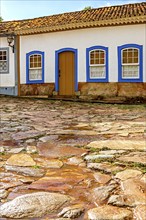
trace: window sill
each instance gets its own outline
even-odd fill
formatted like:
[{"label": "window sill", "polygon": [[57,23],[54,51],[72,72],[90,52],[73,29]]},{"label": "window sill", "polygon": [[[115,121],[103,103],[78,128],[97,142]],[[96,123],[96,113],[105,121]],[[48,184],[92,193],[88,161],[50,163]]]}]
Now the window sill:
[{"label": "window sill", "polygon": [[87,82],[108,82],[108,79],[106,78],[102,79],[87,79]]},{"label": "window sill", "polygon": [[130,82],[128,83],[137,82],[143,82],[143,80],[141,79],[119,79],[118,82]]},{"label": "window sill", "polygon": [[30,81],[27,81],[26,84],[43,84],[44,82],[44,80],[34,80]]}]

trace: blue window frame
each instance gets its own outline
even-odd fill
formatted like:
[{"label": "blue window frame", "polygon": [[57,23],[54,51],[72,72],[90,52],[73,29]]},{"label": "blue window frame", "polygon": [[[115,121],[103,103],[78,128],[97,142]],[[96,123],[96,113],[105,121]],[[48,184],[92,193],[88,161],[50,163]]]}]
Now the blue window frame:
[{"label": "blue window frame", "polygon": [[118,81],[121,82],[142,82],[143,80],[143,47],[142,45],[134,44],[124,44],[126,45],[119,46],[118,49]]},{"label": "blue window frame", "polygon": [[2,73],[6,74],[4,73],[9,73],[9,48],[7,47],[3,47],[5,48],[0,48],[0,74],[4,74]]},{"label": "blue window frame", "polygon": [[26,54],[26,82],[27,84],[40,83],[44,83],[44,52],[40,51],[32,51]]},{"label": "blue window frame", "polygon": [[86,51],[86,66],[87,82],[108,82],[108,48],[103,46],[92,46],[94,47],[87,48]]}]

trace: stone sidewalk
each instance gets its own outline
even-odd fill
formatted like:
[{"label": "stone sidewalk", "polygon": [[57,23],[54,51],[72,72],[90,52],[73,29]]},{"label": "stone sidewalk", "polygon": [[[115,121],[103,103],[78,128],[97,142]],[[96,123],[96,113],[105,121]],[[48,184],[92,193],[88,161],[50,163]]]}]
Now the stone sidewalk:
[{"label": "stone sidewalk", "polygon": [[146,130],[146,117],[144,105],[118,105],[85,103],[42,100],[38,100],[23,98],[15,98],[0,96],[1,122],[0,149],[0,219],[28,219],[61,220],[65,219],[90,220],[96,220],[100,219],[109,220],[121,220],[128,219],[145,220],[146,204],[146,144],[145,140]]}]

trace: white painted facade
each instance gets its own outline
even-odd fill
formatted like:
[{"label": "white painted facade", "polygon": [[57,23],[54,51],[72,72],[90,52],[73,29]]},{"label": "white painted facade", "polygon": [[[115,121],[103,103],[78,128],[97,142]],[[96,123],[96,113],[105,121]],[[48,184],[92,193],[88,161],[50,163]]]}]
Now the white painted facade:
[{"label": "white painted facade", "polygon": [[55,51],[64,48],[73,48],[78,50],[78,82],[86,82],[86,48],[93,46],[98,46],[96,45],[108,47],[109,51],[109,82],[118,82],[118,58],[117,47],[126,44],[136,44],[143,45],[143,82],[146,82],[146,24],[139,24],[137,25],[129,25],[106,27],[83,29],[68,31],[56,32],[43,34],[29,35],[21,37],[20,46],[20,74],[21,72],[20,79],[20,83],[25,85],[26,81],[26,53],[36,50],[39,50],[45,52],[45,66],[44,72],[45,78],[44,82],[46,83],[55,82]]},{"label": "white painted facade", "polygon": [[15,56],[10,47],[8,47],[7,38],[5,37],[1,37],[0,40],[0,48],[9,48],[9,73],[0,73],[0,87],[14,87],[15,85]]},{"label": "white painted facade", "polygon": [[[73,48],[78,50],[78,82],[86,82],[86,48],[94,46],[103,46],[108,47],[109,53],[109,82],[118,82],[118,56],[117,47],[126,44],[136,44],[143,45],[143,82],[146,82],[146,24],[139,24],[135,25],[129,25],[117,26],[94,28],[82,29],[76,30],[38,34],[32,35],[20,36],[20,84],[26,84],[26,54],[32,51],[37,50],[41,51],[45,53],[44,60],[45,58],[44,75],[44,83],[55,83],[55,51],[64,48]],[[12,50],[9,46],[9,73],[4,74],[0,72],[0,87],[13,87],[15,86],[16,64],[16,58],[15,53],[12,53]],[[8,45],[6,37],[0,37],[0,47],[8,47]]]}]

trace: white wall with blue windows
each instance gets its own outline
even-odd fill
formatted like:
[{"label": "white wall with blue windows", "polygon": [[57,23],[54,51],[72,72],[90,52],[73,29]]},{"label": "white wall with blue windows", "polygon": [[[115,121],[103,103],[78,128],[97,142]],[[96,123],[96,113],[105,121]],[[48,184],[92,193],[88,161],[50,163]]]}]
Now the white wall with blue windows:
[{"label": "white wall with blue windows", "polygon": [[[78,50],[78,60],[77,58],[78,66],[78,82],[146,82],[146,24],[139,24],[137,25],[131,25],[96,28],[74,30],[42,34],[23,36],[21,37],[20,46],[20,74],[21,72],[20,81],[21,84],[32,83],[50,83],[55,82],[55,51],[65,48],[73,48]],[[104,56],[106,60],[100,59],[101,64],[96,64],[95,57],[99,54]],[[126,59],[133,59],[134,65],[129,64],[130,61],[123,61],[125,56],[130,56]],[[90,52],[95,50],[97,53],[91,54],[93,57],[93,63],[89,61]],[[35,59],[37,59],[37,67],[39,69],[36,73],[33,69],[35,66]],[[102,74],[95,74],[97,67],[98,67],[102,70]],[[31,77],[32,81],[28,79],[28,69],[32,70],[31,71]],[[40,69],[42,69],[43,75],[42,79],[40,76]],[[127,75],[131,70],[132,69],[134,75]],[[125,54],[129,54],[131,53],[134,55],[122,55]],[[37,54],[37,58],[34,55]],[[29,57],[30,54],[33,57]],[[38,76],[38,82],[36,79]],[[30,66],[29,61],[31,64]],[[41,66],[40,61],[42,64]]]},{"label": "white wall with blue windows", "polygon": [[14,87],[15,85],[15,64],[14,60],[15,58],[11,48],[9,48],[6,37],[1,37],[0,40],[0,86],[1,88],[8,87]]}]

